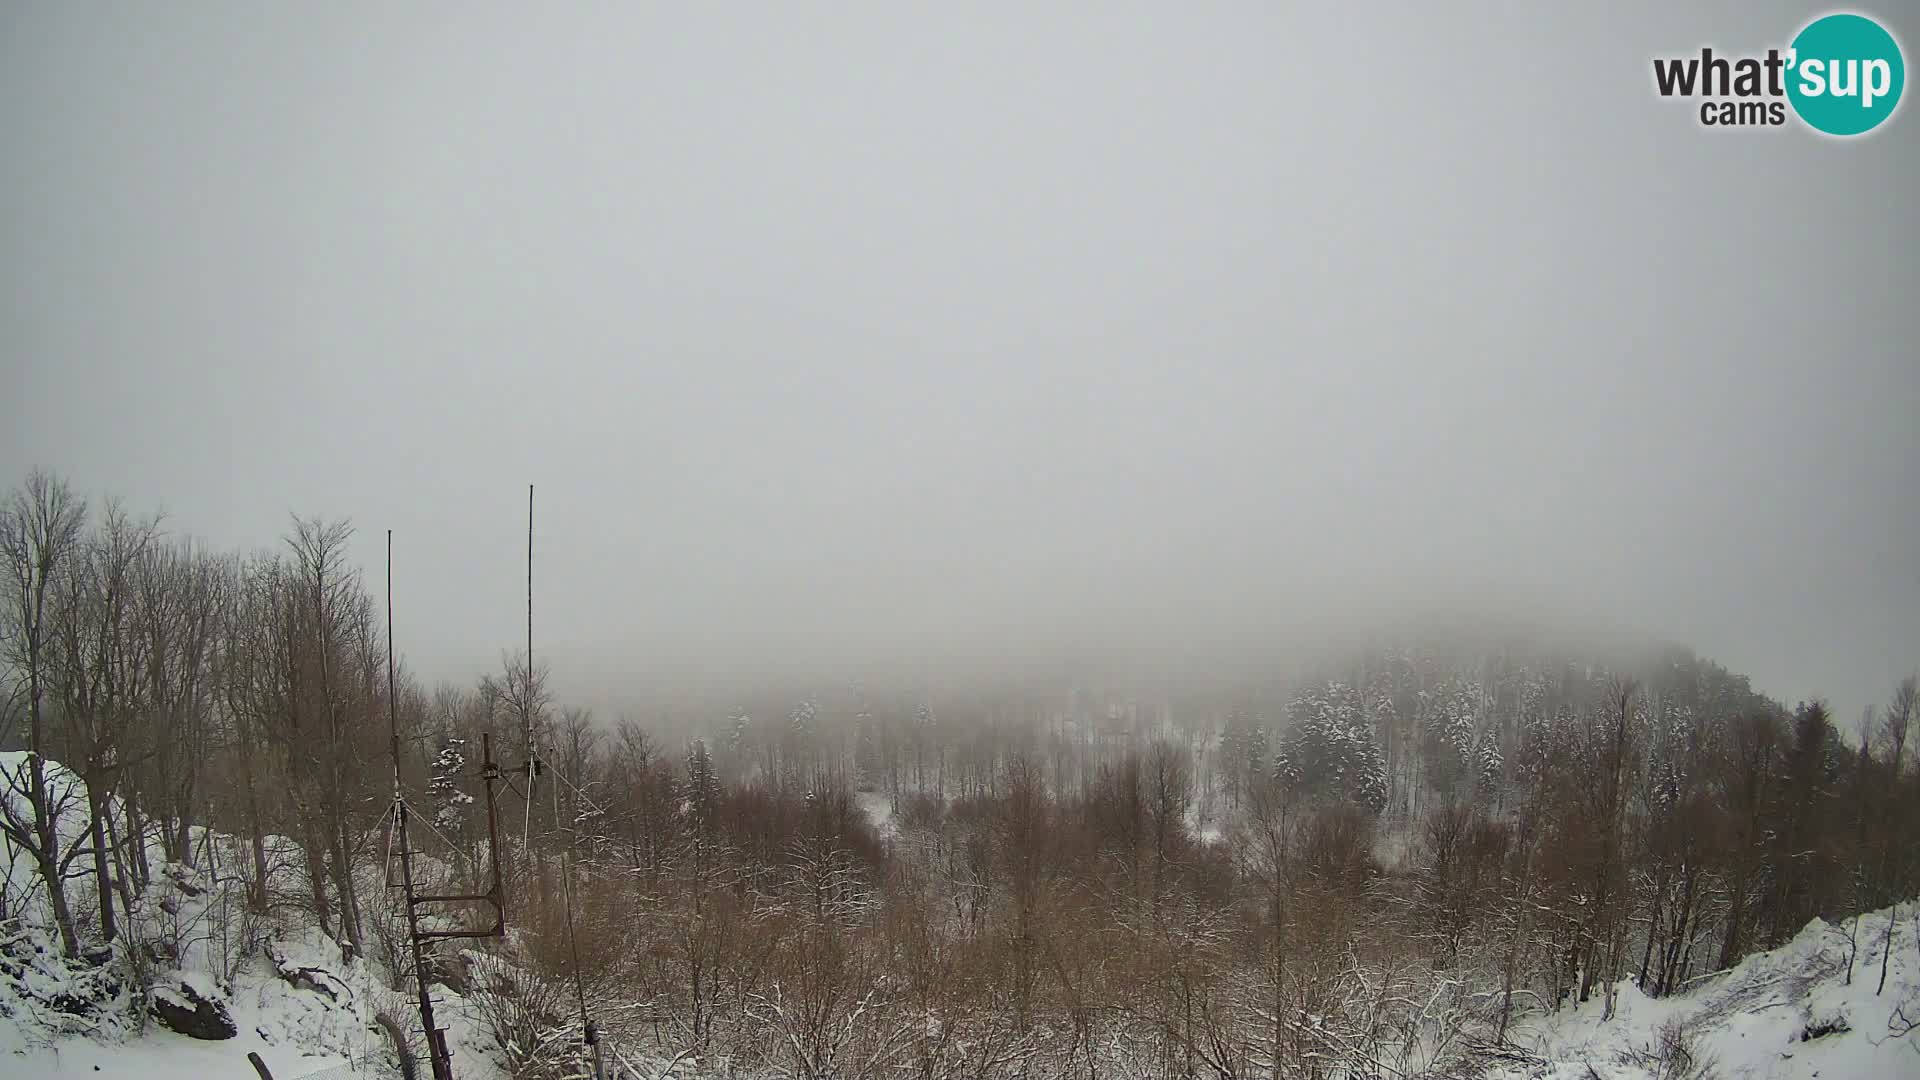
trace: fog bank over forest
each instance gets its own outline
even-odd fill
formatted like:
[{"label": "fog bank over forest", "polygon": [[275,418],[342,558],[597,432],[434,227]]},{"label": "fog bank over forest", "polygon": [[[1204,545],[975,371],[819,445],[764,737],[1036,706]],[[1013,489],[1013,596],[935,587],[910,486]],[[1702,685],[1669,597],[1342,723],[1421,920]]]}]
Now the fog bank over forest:
[{"label": "fog bank over forest", "polygon": [[1478,602],[1434,603],[1418,609],[1363,603],[1288,616],[1155,617],[1141,626],[1012,621],[1000,632],[952,626],[924,628],[918,635],[836,636],[779,640],[774,632],[745,630],[733,641],[664,640],[632,656],[601,659],[589,650],[547,657],[558,690],[572,684],[583,691],[571,698],[608,715],[649,716],[652,709],[700,708],[719,716],[754,695],[875,695],[926,700],[997,698],[1057,711],[1076,693],[1155,702],[1189,694],[1231,700],[1233,696],[1276,691],[1337,672],[1351,673],[1391,652],[1563,661],[1640,671],[1694,651],[1679,642],[1621,624],[1570,619],[1563,613],[1517,604],[1495,608],[1482,596]]},{"label": "fog bank over forest", "polygon": [[[1738,9],[1508,10],[1488,26],[1436,8],[1367,18],[1368,78],[1355,81],[1344,7],[1194,19],[1168,13],[749,11],[472,12],[455,27],[423,9],[18,11],[0,27],[0,473],[47,465],[94,497],[116,493],[221,549],[276,547],[292,513],[355,522],[354,558],[378,585],[385,530],[396,532],[398,639],[424,677],[468,682],[523,635],[524,484],[539,485],[537,643],[568,695],[612,707],[703,671],[752,680],[764,668],[969,667],[993,657],[1282,649],[1266,641],[1436,609],[1518,609],[1682,641],[1787,701],[1824,694],[1848,723],[1920,658],[1920,422],[1915,208],[1899,178],[1920,172],[1911,122],[1844,145],[1798,132],[1704,132],[1648,86],[1648,56],[1776,45],[1807,10],[1772,2]],[[1500,62],[1456,64],[1436,83],[1434,57],[1486,54]]]}]

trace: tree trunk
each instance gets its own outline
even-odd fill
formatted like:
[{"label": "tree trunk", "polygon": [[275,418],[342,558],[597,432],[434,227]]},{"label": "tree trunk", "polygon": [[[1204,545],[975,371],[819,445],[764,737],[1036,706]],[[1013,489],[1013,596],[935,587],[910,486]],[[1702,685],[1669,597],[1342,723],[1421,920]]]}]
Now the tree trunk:
[{"label": "tree trunk", "polygon": [[353,948],[355,955],[361,955],[364,945],[355,887],[345,832],[345,823],[343,818],[330,830],[333,849],[333,874],[340,897],[342,931]]},{"label": "tree trunk", "polygon": [[190,867],[195,865],[190,835],[190,818],[182,805],[180,814],[169,823],[175,834],[174,847],[179,852],[178,860]]},{"label": "tree trunk", "polygon": [[44,758],[37,752],[29,755],[30,802],[33,813],[37,847],[33,855],[47,893],[61,939],[64,953],[69,959],[79,955],[78,939],[64,886],[64,873],[59,861],[59,839],[46,777]]},{"label": "tree trunk", "polygon": [[1663,951],[1661,968],[1655,991],[1656,996],[1665,996],[1674,990],[1682,969],[1683,950],[1688,947],[1698,922],[1693,915],[1699,876],[1697,867],[1688,865],[1677,919]]},{"label": "tree trunk", "polygon": [[1850,985],[1857,957],[1859,924],[1861,920],[1861,915],[1857,910],[1850,924],[1849,938],[1848,961],[1843,985]]},{"label": "tree trunk", "polygon": [[257,913],[263,913],[268,907],[268,872],[264,847],[264,836],[255,784],[252,770],[248,768],[245,772],[245,791],[250,837],[250,844],[254,874],[248,890],[250,907]]},{"label": "tree trunk", "polygon": [[102,941],[111,942],[118,935],[113,905],[113,876],[110,869],[109,852],[106,840],[105,820],[107,812],[106,800],[101,793],[101,784],[97,778],[87,784],[92,852],[99,906]]},{"label": "tree trunk", "polygon": [[123,916],[130,926],[132,922],[135,891],[122,849],[122,839],[119,835],[115,820],[110,813],[104,816],[114,864],[114,878]]},{"label": "tree trunk", "polygon": [[1635,984],[1644,991],[1647,985],[1647,981],[1654,954],[1655,941],[1660,936],[1658,932],[1665,914],[1662,903],[1666,886],[1663,873],[1662,879],[1654,891],[1654,900],[1648,926],[1646,941]]},{"label": "tree trunk", "polygon": [[163,858],[166,862],[175,863],[183,861],[183,844],[173,823],[163,814],[157,815],[156,829],[160,842]]},{"label": "tree trunk", "polygon": [[151,869],[145,846],[145,824],[139,812],[136,800],[129,793],[122,801],[127,823],[127,842],[130,849],[129,867],[134,879],[134,884],[142,890],[151,882]]},{"label": "tree trunk", "polygon": [[1729,968],[1741,957],[1745,926],[1744,922],[1748,876],[1744,865],[1739,871],[1730,890],[1729,906],[1718,967],[1722,969]]},{"label": "tree trunk", "polygon": [[50,856],[35,851],[35,861],[43,882],[47,889],[57,928],[60,935],[64,954],[69,958],[76,958],[79,953],[78,940],[73,919],[56,861]]},{"label": "tree trunk", "polygon": [[1888,964],[1893,945],[1894,932],[1897,918],[1898,903],[1890,907],[1887,925],[1883,941],[1882,956],[1882,962],[1878,985],[1876,991],[1876,996],[1883,993],[1888,971]]},{"label": "tree trunk", "polygon": [[323,850],[310,819],[303,830],[303,838],[312,904],[321,932],[328,937],[333,937],[331,907],[327,894],[327,872]]},{"label": "tree trunk", "polygon": [[1270,1063],[1272,1080],[1282,1080],[1282,1048],[1285,1038],[1285,1011],[1284,978],[1285,973],[1284,898],[1280,885],[1276,884],[1271,899],[1271,909],[1274,922],[1274,939],[1272,955],[1273,1000],[1273,1038],[1272,1059]]}]

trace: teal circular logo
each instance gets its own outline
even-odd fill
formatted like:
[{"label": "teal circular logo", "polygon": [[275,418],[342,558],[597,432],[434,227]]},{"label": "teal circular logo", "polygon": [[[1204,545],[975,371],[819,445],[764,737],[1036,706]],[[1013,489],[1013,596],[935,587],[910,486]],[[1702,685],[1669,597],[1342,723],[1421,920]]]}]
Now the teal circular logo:
[{"label": "teal circular logo", "polygon": [[1818,131],[1834,136],[1851,136],[1866,133],[1885,121],[1896,109],[1904,86],[1904,63],[1900,48],[1890,33],[1873,20],[1855,13],[1825,15],[1804,27],[1790,44],[1787,96],[1800,119]]}]

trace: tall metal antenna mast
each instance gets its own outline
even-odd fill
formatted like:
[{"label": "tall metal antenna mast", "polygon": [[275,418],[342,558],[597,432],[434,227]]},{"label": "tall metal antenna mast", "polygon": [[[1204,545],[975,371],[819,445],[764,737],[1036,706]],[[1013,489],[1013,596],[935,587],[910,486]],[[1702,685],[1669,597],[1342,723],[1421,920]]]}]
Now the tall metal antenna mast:
[{"label": "tall metal antenna mast", "polygon": [[[584,984],[579,959],[572,901],[572,829],[570,825],[568,843],[562,854],[560,883],[569,951],[572,962],[577,1005],[583,1029],[583,1041],[591,1052],[594,1080],[605,1080],[605,1071],[598,1030],[588,1014],[584,993]],[[540,770],[533,728],[534,683],[533,616],[534,486],[529,483],[528,494],[526,617],[526,730],[528,761],[527,818],[527,842],[531,854],[530,822],[534,778]],[[560,791],[555,785],[554,794],[555,825],[558,825]]]},{"label": "tall metal antenna mast", "polygon": [[[526,653],[530,696],[533,664],[533,541],[534,485],[528,484],[527,556],[526,577]],[[529,744],[531,748],[531,700],[529,696]]]},{"label": "tall metal antenna mast", "polygon": [[521,703],[525,745],[525,765],[527,782],[523,823],[523,844],[526,848],[528,872],[537,874],[537,863],[531,839],[531,812],[534,795],[534,782],[541,769],[534,734],[534,705],[533,602],[533,515],[534,485],[528,484],[526,587],[525,667]]},{"label": "tall metal antenna mast", "polygon": [[435,1024],[433,1001],[426,964],[425,946],[420,927],[408,826],[408,808],[402,794],[400,767],[400,733],[398,728],[392,601],[392,530],[387,531],[386,570],[388,705],[393,776],[393,815],[399,851],[401,878],[420,1017],[428,1048],[434,1080],[453,1080],[450,1059],[443,1031]]},{"label": "tall metal antenna mast", "polygon": [[[409,812],[401,782],[401,741],[397,715],[397,691],[392,594],[392,530],[387,531],[387,636],[388,704],[393,780],[393,838],[398,846],[400,881],[392,881],[392,864],[388,864],[388,885],[402,888],[422,1031],[427,1041],[433,1080],[453,1080],[450,1051],[443,1030],[436,1025],[426,951],[432,941],[451,938],[482,938],[503,935],[505,927],[505,911],[499,854],[495,783],[501,776],[491,754],[490,734],[482,733],[482,778],[485,786],[491,883],[484,893],[432,895],[420,893],[414,877],[409,827]],[[422,930],[420,923],[420,905],[451,902],[458,903],[487,902],[494,910],[493,926],[483,929]]]}]

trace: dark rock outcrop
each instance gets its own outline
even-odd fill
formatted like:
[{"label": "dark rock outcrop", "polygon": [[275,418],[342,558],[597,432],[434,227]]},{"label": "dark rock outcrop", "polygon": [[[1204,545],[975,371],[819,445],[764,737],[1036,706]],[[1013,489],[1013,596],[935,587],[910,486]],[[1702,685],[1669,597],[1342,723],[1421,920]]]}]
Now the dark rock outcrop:
[{"label": "dark rock outcrop", "polygon": [[189,984],[183,982],[158,988],[150,998],[150,1012],[163,1027],[192,1038],[212,1041],[234,1038],[237,1033],[237,1028],[224,1005],[217,1000],[202,995]]}]

